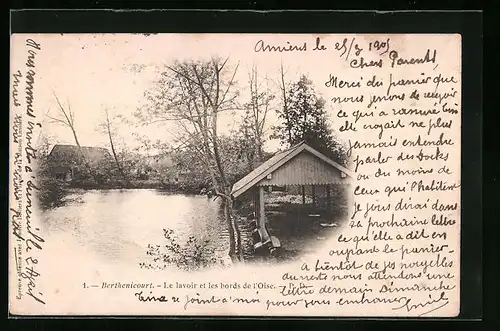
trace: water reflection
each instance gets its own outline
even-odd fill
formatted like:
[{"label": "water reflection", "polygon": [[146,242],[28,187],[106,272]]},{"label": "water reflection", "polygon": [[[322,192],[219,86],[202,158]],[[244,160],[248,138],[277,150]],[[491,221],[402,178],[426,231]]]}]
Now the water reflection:
[{"label": "water reflection", "polygon": [[45,232],[50,236],[64,235],[65,246],[77,245],[82,246],[96,258],[108,263],[132,263],[137,264],[155,262],[146,255],[149,247],[163,246],[169,243],[163,230],[167,229],[177,244],[184,248],[197,247],[203,254],[208,255],[216,262],[227,261],[227,254],[229,247],[227,228],[220,214],[219,202],[208,199],[204,196],[190,196],[173,194],[156,190],[91,190],[76,192],[67,197],[71,202],[63,206],[42,212],[42,219],[46,228]]}]

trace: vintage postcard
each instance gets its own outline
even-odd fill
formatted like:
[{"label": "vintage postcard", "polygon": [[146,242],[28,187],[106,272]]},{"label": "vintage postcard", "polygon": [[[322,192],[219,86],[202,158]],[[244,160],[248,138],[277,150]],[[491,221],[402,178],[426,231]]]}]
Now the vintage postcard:
[{"label": "vintage postcard", "polygon": [[460,312],[461,60],[461,35],[450,34],[12,34],[11,39],[10,130],[9,303],[11,315],[293,316],[342,317],[454,317]]}]

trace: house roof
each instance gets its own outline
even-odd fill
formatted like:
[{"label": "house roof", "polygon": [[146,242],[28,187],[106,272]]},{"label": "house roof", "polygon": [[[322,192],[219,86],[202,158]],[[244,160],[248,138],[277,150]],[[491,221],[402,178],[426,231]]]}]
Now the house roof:
[{"label": "house roof", "polygon": [[[49,159],[63,163],[72,162],[78,162],[80,158],[79,148],[75,145],[71,145],[57,144],[52,149],[49,155]],[[106,148],[85,146],[81,147],[83,153],[89,162],[99,162],[111,156],[109,152]]]},{"label": "house roof", "polygon": [[255,169],[233,185],[232,194],[234,198],[239,196],[255,185],[267,176],[302,152],[307,151],[328,164],[333,167],[346,174],[347,176],[352,177],[352,172],[311,147],[304,142],[302,142],[284,151],[279,152]]}]

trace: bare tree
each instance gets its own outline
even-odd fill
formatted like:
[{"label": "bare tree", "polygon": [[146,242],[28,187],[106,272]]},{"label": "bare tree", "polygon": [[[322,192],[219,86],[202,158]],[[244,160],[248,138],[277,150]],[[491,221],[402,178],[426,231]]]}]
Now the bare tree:
[{"label": "bare tree", "polygon": [[97,183],[98,179],[89,162],[79,142],[75,127],[75,115],[71,108],[69,102],[67,102],[68,106],[67,109],[64,108],[56,94],[54,92],[54,96],[58,106],[58,117],[47,116],[53,123],[57,123],[67,127],[71,130],[75,142],[78,148],[81,159],[81,161],[84,165],[89,173]]},{"label": "bare tree", "polygon": [[129,185],[129,179],[126,174],[124,170],[121,162],[118,157],[115,145],[114,139],[114,135],[116,134],[114,125],[110,119],[108,108],[104,108],[104,119],[102,123],[100,123],[99,128],[101,132],[105,133],[108,137],[109,142],[116,167],[122,178]]},{"label": "bare tree", "polygon": [[[283,68],[283,64],[281,62],[280,67],[280,88],[282,97],[282,101],[283,113],[284,113],[286,118],[284,119],[286,120],[288,125],[290,124],[290,119],[288,116],[288,106],[289,108],[288,101],[288,93],[286,84],[285,79],[285,73]],[[292,141],[292,134],[289,130],[288,135],[289,141]]]},{"label": "bare tree", "polygon": [[221,199],[225,218],[228,226],[230,241],[230,249],[229,254],[233,261],[241,260],[242,256],[239,230],[232,209],[231,187],[224,166],[221,153],[218,129],[219,114],[223,112],[234,109],[238,93],[234,88],[238,64],[230,70],[227,59],[213,58],[206,61],[193,61],[175,62],[171,65],[167,66],[161,77],[156,83],[155,89],[146,92],[146,97],[149,101],[149,105],[138,112],[138,117],[150,123],[161,121],[174,121],[179,127],[182,134],[182,141],[198,152],[198,157],[209,173],[215,195]]},{"label": "bare tree", "polygon": [[249,75],[250,101],[245,105],[246,111],[243,123],[244,129],[246,131],[248,127],[250,132],[243,132],[252,139],[255,146],[255,154],[258,162],[263,162],[263,157],[264,129],[265,129],[266,119],[270,105],[271,100],[275,99],[273,94],[272,94],[267,86],[268,81],[267,77],[262,81],[267,85],[263,87],[259,79],[258,71],[256,66],[253,66]]}]

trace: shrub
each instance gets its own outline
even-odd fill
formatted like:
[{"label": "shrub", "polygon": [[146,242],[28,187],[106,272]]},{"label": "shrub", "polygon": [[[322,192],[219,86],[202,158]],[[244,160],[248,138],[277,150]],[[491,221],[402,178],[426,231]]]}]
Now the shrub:
[{"label": "shrub", "polygon": [[201,269],[215,264],[218,262],[215,256],[215,249],[209,246],[210,241],[190,236],[184,245],[178,244],[178,238],[174,235],[174,231],[170,229],[163,229],[163,233],[165,240],[165,245],[154,245],[148,244],[148,248],[146,254],[152,258],[152,262],[148,263],[144,262],[139,263],[141,268],[160,270],[164,269],[168,266],[173,265],[182,270],[187,271],[192,271]]},{"label": "shrub", "polygon": [[36,195],[38,200],[39,205],[41,209],[48,209],[62,205],[64,201],[64,197],[68,194],[68,189],[67,184],[63,181],[55,178],[50,174],[49,165],[45,162],[40,162],[37,171],[37,185],[38,191]]}]

